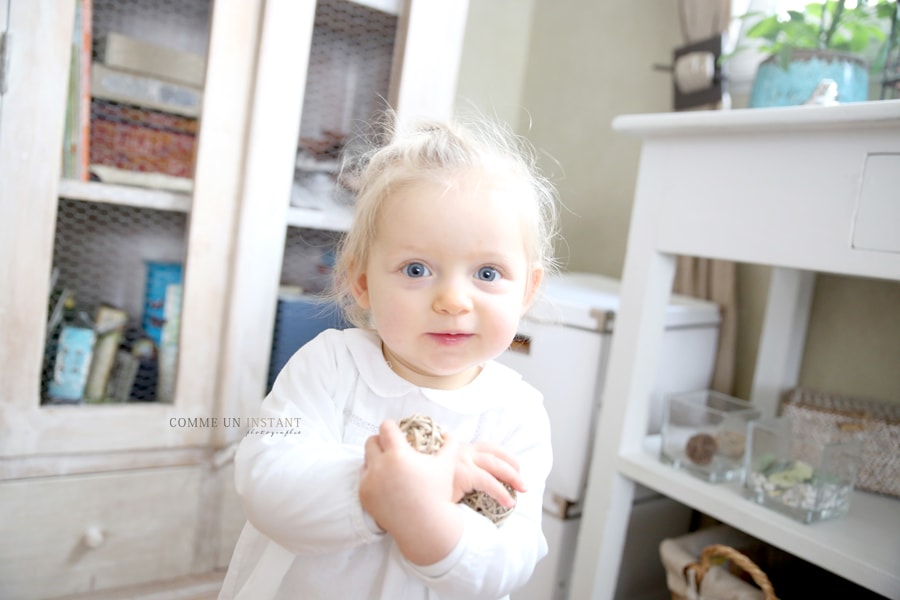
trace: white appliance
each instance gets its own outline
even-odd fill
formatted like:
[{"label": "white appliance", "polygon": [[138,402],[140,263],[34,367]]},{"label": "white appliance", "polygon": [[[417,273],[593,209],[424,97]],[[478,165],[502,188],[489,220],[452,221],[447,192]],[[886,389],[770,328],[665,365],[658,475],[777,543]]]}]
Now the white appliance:
[{"label": "white appliance", "polygon": [[[513,594],[511,600],[563,600],[568,598],[568,588],[580,520],[580,511],[593,442],[593,430],[599,408],[616,315],[619,307],[619,280],[587,273],[566,273],[546,279],[541,297],[523,319],[514,345],[497,360],[517,370],[544,395],[544,404],[550,419],[554,462],[545,493],[543,526],[550,548],[549,555],[538,565],[529,585]],[[720,318],[719,308],[715,303],[674,295],[667,309],[660,369],[648,423],[648,432],[659,432],[664,396],[670,393],[708,388],[712,377]],[[658,555],[658,544],[663,538],[676,536],[689,531],[691,510],[640,486],[636,493],[616,596],[630,600],[668,597],[664,571]]]}]

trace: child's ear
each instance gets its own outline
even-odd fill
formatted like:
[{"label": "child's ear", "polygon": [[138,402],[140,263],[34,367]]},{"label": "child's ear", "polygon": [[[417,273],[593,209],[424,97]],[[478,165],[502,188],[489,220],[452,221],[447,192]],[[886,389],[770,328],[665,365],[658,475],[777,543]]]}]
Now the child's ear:
[{"label": "child's ear", "polygon": [[526,285],[526,287],[522,313],[524,314],[531,306],[537,294],[545,274],[543,267],[537,266],[530,271]]},{"label": "child's ear", "polygon": [[367,280],[367,277],[364,271],[353,273],[351,280],[351,291],[357,303],[363,310],[370,310],[370,305]]}]

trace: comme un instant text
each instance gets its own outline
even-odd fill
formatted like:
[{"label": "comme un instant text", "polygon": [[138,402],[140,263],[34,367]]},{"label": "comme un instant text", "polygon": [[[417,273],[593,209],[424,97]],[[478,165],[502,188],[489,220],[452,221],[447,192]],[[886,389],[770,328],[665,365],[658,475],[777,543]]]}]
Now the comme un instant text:
[{"label": "comme un instant text", "polygon": [[216,417],[173,417],[168,420],[171,428],[215,428],[221,425],[231,428],[240,428],[245,424],[251,428],[290,428],[299,427],[302,419],[298,417],[226,417],[222,418]]}]

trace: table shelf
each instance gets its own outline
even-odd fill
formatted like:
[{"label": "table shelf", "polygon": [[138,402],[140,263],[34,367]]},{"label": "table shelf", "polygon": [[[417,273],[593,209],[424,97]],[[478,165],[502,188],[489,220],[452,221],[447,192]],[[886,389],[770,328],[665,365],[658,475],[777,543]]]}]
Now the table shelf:
[{"label": "table shelf", "polygon": [[854,492],[849,511],[843,518],[809,524],[803,524],[742,497],[740,483],[713,484],[705,482],[659,461],[660,437],[655,435],[647,437],[641,449],[623,453],[619,459],[618,471],[628,478],[799,557],[890,598],[900,598],[900,572],[898,568],[900,553],[900,499],[859,491]]}]

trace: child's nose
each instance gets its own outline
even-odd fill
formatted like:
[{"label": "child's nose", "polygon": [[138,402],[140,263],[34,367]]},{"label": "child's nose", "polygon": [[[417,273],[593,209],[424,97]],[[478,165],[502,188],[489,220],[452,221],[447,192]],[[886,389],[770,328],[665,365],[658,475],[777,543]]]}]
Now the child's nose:
[{"label": "child's nose", "polygon": [[471,310],[472,306],[471,299],[467,292],[465,282],[461,282],[455,278],[445,282],[439,287],[433,304],[433,308],[436,312],[453,315],[462,314]]}]

